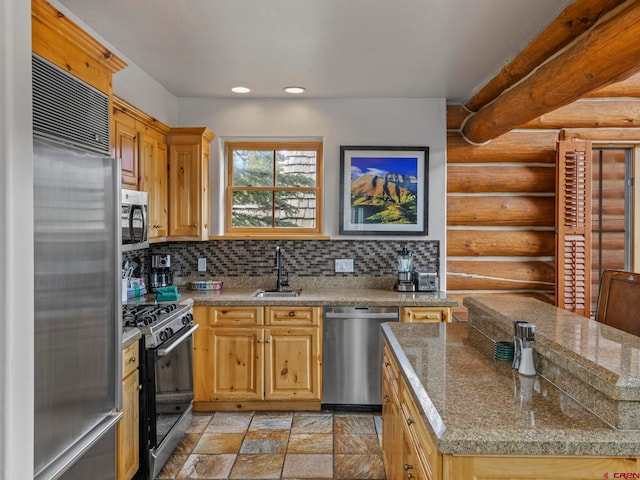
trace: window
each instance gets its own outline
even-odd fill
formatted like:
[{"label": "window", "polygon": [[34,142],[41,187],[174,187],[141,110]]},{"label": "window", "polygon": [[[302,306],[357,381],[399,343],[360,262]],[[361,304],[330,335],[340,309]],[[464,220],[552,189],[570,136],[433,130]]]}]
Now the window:
[{"label": "window", "polygon": [[594,147],[592,151],[592,217],[591,221],[592,233],[591,237],[592,299],[591,311],[595,314],[596,309],[601,275],[605,269],[633,270],[632,260],[633,230],[633,153],[631,148]]},{"label": "window", "polygon": [[225,145],[228,165],[227,201],[226,210],[227,218],[226,227],[227,233],[232,233],[311,235],[321,234],[322,178],[322,144],[318,142],[230,142]]}]

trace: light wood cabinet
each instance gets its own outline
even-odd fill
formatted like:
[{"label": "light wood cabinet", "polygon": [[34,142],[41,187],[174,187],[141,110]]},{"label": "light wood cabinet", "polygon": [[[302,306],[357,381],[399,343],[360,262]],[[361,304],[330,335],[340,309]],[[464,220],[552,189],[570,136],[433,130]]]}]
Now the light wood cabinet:
[{"label": "light wood cabinet", "polygon": [[450,307],[403,307],[401,310],[401,322],[451,322],[452,318],[451,309]]},{"label": "light wood cabinet", "polygon": [[149,206],[148,217],[148,234],[150,242],[164,241],[168,235],[168,167],[167,146],[162,135],[139,132],[139,155],[142,172],[140,186],[140,190],[147,191],[149,196],[148,201]]},{"label": "light wood cabinet", "polygon": [[112,118],[114,144],[113,153],[113,157],[121,159],[121,173],[122,187],[133,190],[139,190],[139,185],[140,177],[138,150],[138,133],[135,127],[135,120],[127,115],[118,110],[114,110]]},{"label": "light wood cabinet", "polygon": [[169,240],[208,240],[209,232],[209,172],[210,144],[214,137],[213,133],[206,128],[178,128],[171,129],[167,137],[167,141],[169,148]]},{"label": "light wood cabinet", "polygon": [[137,342],[124,349],[122,356],[123,367],[122,392],[122,411],[123,415],[117,426],[117,480],[130,480],[139,468],[139,373],[138,369],[139,361],[139,348]]},{"label": "light wood cabinet", "polygon": [[[195,321],[202,326],[195,334],[194,347],[194,405],[196,409],[225,408],[232,405],[234,409],[243,408],[261,408],[282,407],[284,402],[292,402],[288,408],[295,408],[299,401],[311,402],[319,408],[321,392],[321,307],[205,307],[195,306],[194,311]],[[310,403],[306,403],[300,408],[309,408]]]},{"label": "light wood cabinet", "polygon": [[120,98],[113,97],[113,108],[114,156],[122,158],[122,187],[148,192],[148,235],[150,243],[166,241],[168,236],[168,198],[169,194],[168,181],[168,151],[166,141],[166,134],[169,128]]}]

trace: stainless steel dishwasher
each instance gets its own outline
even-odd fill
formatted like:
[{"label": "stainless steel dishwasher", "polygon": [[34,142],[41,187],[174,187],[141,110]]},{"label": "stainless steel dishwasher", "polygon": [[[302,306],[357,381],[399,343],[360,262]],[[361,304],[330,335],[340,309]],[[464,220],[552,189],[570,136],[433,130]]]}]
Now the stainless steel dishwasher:
[{"label": "stainless steel dishwasher", "polygon": [[399,311],[397,307],[325,307],[323,325],[323,385],[322,408],[334,409],[379,410],[381,405],[382,361],[382,342],[381,323],[399,321]]}]

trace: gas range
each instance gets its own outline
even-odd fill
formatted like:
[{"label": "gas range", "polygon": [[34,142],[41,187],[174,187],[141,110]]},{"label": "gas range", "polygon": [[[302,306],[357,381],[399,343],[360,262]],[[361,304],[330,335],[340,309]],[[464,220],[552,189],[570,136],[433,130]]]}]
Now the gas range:
[{"label": "gas range", "polygon": [[128,327],[136,327],[141,331],[145,339],[145,348],[149,349],[157,347],[171,338],[181,330],[193,323],[193,316],[191,307],[187,305],[175,304],[141,304],[139,305],[123,305],[123,326]]}]

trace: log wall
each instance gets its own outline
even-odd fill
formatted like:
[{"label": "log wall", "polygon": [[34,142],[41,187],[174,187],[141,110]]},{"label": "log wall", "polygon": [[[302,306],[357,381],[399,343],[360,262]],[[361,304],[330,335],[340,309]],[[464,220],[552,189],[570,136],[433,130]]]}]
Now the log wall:
[{"label": "log wall", "polygon": [[[522,128],[505,134],[484,145],[472,145],[463,138],[459,129],[468,113],[460,104],[448,107],[447,175],[447,287],[449,295],[459,300],[470,295],[527,295],[555,304],[555,180],[556,142],[562,135],[593,140],[594,146],[613,143],[634,145],[640,141],[640,130],[637,126],[637,110],[640,100],[629,98],[630,92],[640,92],[640,88],[628,79],[619,90],[614,86],[603,89],[603,98],[583,99],[530,122]],[[606,255],[614,259],[622,246],[612,238],[604,248]],[[466,310],[462,307],[453,310],[457,318],[466,320]],[[624,102],[614,99],[618,94],[625,97]]]}]

